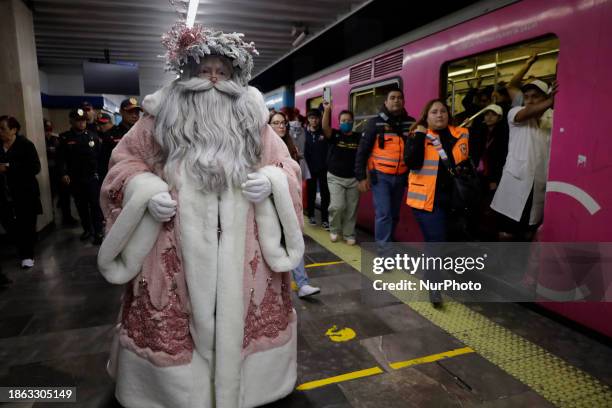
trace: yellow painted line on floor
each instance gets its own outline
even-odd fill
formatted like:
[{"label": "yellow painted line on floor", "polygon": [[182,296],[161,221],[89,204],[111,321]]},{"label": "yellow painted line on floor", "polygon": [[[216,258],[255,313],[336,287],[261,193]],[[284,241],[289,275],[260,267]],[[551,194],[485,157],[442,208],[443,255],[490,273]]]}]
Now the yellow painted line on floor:
[{"label": "yellow painted line on floor", "polygon": [[[558,407],[612,407],[612,389],[607,385],[537,345],[518,335],[462,304],[447,300],[440,310],[435,309],[427,302],[414,302],[405,291],[388,291],[394,296],[425,318],[474,350],[478,354],[526,385]],[[371,280],[380,279],[380,275],[375,275],[370,271],[361,271],[361,248],[357,246],[350,246],[339,243],[331,243],[328,234],[322,229],[305,226],[304,233]],[[406,279],[407,275],[396,271],[385,275],[386,280],[395,280]]]},{"label": "yellow painted line on floor", "polygon": [[420,364],[429,363],[443,359],[450,358],[456,356],[474,352],[474,350],[469,347],[462,348],[451,350],[445,352],[434,354],[427,356],[404,361],[397,362],[389,364],[391,368],[395,369],[395,370],[403,368]]},{"label": "yellow painted line on floor", "polygon": [[305,264],[305,268],[310,268],[327,266],[339,264],[343,264],[346,262],[342,261],[333,261],[331,262],[314,263],[306,265]]},{"label": "yellow painted line on floor", "polygon": [[372,368],[356,371],[324,379],[318,380],[313,381],[302,384],[297,387],[297,390],[303,391],[312,389],[327,385],[351,380],[370,376],[380,374],[384,372],[380,367],[372,367]]},{"label": "yellow painted line on floor", "polygon": [[[374,368],[365,369],[323,379],[305,383],[297,387],[297,389],[302,391],[320,387],[334,383],[338,383],[360,378],[385,373],[380,367],[372,367]],[[452,350],[445,352],[417,358],[410,360],[393,363],[389,365],[395,370],[411,366],[433,362],[441,359],[448,358],[468,353],[474,352],[475,351],[468,347]]]}]

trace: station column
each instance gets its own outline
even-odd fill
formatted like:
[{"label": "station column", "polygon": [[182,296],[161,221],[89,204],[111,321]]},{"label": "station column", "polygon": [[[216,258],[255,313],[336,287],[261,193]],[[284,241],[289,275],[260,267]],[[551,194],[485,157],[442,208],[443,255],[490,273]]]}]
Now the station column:
[{"label": "station column", "polygon": [[34,143],[39,154],[41,165],[41,171],[38,176],[44,213],[38,217],[38,226],[39,230],[51,223],[53,218],[49,178],[46,153],[41,100],[41,94],[34,31],[32,12],[22,0],[0,0],[0,15],[4,17],[0,29],[0,115],[10,115],[16,117],[22,125],[21,133]]}]

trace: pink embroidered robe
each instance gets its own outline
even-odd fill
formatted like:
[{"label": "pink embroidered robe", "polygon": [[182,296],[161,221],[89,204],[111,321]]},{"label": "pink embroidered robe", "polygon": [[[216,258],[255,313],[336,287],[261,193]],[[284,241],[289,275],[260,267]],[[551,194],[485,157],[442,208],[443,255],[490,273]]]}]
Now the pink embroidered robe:
[{"label": "pink embroidered robe", "polygon": [[177,214],[171,221],[163,224],[155,221],[146,209],[148,201],[155,194],[168,190],[158,158],[161,150],[153,137],[155,118],[150,113],[143,116],[113,151],[109,172],[102,186],[101,203],[106,220],[107,234],[98,256],[99,270],[110,283],[127,285],[117,330],[116,347],[109,362],[109,370],[116,379],[116,397],[127,408],[171,407],[175,408],[254,407],[282,398],[293,390],[296,378],[296,320],[290,297],[290,279],[287,272],[297,265],[303,256],[302,216],[299,166],[290,156],[283,142],[266,123],[267,113],[260,93],[251,87],[249,91],[260,115],[263,149],[260,171],[271,180],[273,195],[260,204],[252,204],[246,200],[239,189],[229,189],[220,195],[203,193],[186,177],[182,177],[178,188],[169,192],[178,203]]}]

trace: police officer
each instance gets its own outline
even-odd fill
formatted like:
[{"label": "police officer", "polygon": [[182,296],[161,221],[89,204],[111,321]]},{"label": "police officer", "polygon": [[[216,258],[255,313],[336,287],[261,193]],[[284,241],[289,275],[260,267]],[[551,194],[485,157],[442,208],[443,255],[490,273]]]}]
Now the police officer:
[{"label": "police officer", "polygon": [[123,100],[120,106],[121,122],[114,129],[117,142],[123,137],[140,118],[140,112],[142,112],[142,109],[137,99],[133,97]]},{"label": "police officer", "polygon": [[99,169],[100,169],[100,180],[104,180],[105,177],[108,171],[108,165],[112,151],[121,138],[118,131],[115,128],[112,117],[108,112],[99,112],[96,121],[98,130],[98,134],[102,145],[101,148],[101,153]]},{"label": "police officer", "polygon": [[87,130],[90,132],[97,133],[96,116],[96,112],[93,107],[91,103],[87,101],[83,101],[81,104],[81,108],[85,114],[87,123]]},{"label": "police officer", "polygon": [[101,144],[97,134],[87,129],[87,118],[83,109],[73,109],[70,113],[71,130],[61,134],[57,158],[57,164],[62,183],[69,186],[76,205],[84,232],[79,239],[84,240],[94,237],[94,244],[101,244],[103,237],[103,216],[99,204],[99,198],[101,182],[99,175],[99,163],[101,151]]}]

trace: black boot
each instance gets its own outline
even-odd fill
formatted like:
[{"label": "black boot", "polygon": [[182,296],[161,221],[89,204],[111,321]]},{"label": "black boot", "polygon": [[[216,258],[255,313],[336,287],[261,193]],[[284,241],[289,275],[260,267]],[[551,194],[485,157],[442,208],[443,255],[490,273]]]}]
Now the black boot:
[{"label": "black boot", "polygon": [[441,292],[438,290],[430,290],[429,293],[429,298],[432,305],[435,309],[441,308],[443,302]]}]

